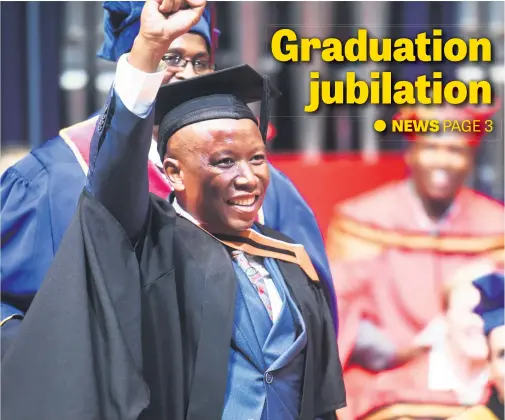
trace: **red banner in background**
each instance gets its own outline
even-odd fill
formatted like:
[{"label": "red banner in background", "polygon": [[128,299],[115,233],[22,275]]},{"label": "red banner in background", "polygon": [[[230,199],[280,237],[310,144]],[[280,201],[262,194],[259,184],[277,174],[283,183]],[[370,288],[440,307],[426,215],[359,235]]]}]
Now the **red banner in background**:
[{"label": "red banner in background", "polygon": [[360,153],[324,154],[321,159],[313,162],[308,160],[301,154],[269,154],[269,161],[291,179],[314,212],[320,226],[324,239],[335,204],[393,180],[401,179],[406,176],[407,170],[402,153],[390,153],[382,154],[378,159],[371,161],[364,160]]}]

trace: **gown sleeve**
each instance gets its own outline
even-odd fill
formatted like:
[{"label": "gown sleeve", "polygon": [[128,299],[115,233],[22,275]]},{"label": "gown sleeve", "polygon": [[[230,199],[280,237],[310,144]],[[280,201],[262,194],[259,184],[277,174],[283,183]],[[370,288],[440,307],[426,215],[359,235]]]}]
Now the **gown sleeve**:
[{"label": "gown sleeve", "polygon": [[[22,318],[38,288],[54,256],[49,203],[47,192],[47,174],[42,170],[37,172],[37,177],[32,179],[19,171],[17,166],[13,166],[3,174],[0,187],[1,199],[2,262],[1,267],[1,287],[2,291],[1,308],[1,318],[2,326],[11,320]],[[37,163],[33,155],[28,155],[22,165],[33,167],[32,163]]]}]

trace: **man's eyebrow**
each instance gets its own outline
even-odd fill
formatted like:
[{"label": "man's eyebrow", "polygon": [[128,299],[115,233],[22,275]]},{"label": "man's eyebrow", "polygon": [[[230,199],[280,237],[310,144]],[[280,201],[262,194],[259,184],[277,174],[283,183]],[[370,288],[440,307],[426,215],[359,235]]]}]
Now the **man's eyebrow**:
[{"label": "man's eyebrow", "polygon": [[167,55],[169,53],[182,55],[183,51],[181,49],[177,48],[169,48],[166,52]]},{"label": "man's eyebrow", "polygon": [[[165,54],[177,54],[181,56],[183,56],[185,55],[185,51],[179,48],[169,48]],[[209,56],[208,52],[204,51],[200,52],[199,52],[194,55],[193,58],[199,59],[200,58],[208,58]]]},{"label": "man's eyebrow", "polygon": [[235,153],[233,150],[229,149],[222,149],[220,150],[214,151],[210,153],[209,154],[210,157],[216,157],[214,158],[220,157],[224,155],[234,155]]},{"label": "man's eyebrow", "polygon": [[200,52],[196,54],[195,54],[194,58],[208,58],[209,56],[208,52]]}]

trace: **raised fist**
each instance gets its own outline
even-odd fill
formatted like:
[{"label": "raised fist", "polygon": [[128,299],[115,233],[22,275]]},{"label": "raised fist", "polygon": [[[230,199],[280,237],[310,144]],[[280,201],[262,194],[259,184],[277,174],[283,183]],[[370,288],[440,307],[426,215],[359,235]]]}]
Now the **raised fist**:
[{"label": "raised fist", "polygon": [[172,42],[178,37],[189,31],[200,19],[204,11],[206,4],[206,0],[147,0],[142,11],[139,36],[152,45],[159,46],[160,53],[164,54]]}]

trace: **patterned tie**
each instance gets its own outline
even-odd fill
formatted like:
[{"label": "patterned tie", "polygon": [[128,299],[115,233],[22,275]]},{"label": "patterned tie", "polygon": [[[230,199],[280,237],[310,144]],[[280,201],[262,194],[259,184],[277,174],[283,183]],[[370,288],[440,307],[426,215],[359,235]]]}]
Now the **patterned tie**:
[{"label": "patterned tie", "polygon": [[231,252],[232,257],[238,265],[244,272],[254,286],[258,294],[266,309],[271,320],[273,320],[273,316],[271,303],[269,298],[264,279],[261,273],[252,266],[242,251],[235,250]]}]

